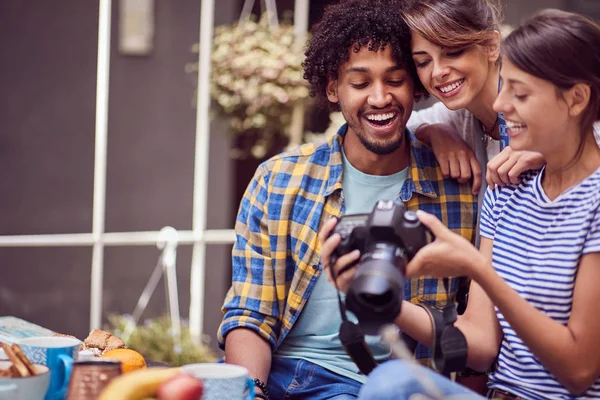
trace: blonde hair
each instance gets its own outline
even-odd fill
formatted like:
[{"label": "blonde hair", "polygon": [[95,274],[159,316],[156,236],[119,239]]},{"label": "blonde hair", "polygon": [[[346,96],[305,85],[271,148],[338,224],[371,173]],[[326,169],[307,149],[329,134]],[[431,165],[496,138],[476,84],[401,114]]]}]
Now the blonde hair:
[{"label": "blonde hair", "polygon": [[440,47],[454,48],[472,45],[488,45],[493,37],[492,32],[499,31],[502,18],[501,4],[485,0],[415,0],[402,11],[402,17],[410,28],[428,41]]}]

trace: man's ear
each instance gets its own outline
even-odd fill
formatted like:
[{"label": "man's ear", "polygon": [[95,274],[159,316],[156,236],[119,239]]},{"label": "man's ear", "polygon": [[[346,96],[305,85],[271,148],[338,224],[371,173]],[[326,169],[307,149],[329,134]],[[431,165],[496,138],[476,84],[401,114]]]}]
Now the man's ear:
[{"label": "man's ear", "polygon": [[338,84],[337,80],[329,79],[326,90],[327,97],[330,102],[335,104],[339,103],[338,90]]},{"label": "man's ear", "polygon": [[501,35],[499,31],[495,30],[491,32],[491,36],[490,41],[488,45],[488,59],[490,63],[495,63],[499,60],[500,56],[501,46]]},{"label": "man's ear", "polygon": [[564,97],[567,103],[569,110],[569,115],[572,117],[578,117],[585,111],[589,104],[591,95],[591,90],[590,86],[584,83],[576,83],[572,88],[568,90],[564,93]]}]

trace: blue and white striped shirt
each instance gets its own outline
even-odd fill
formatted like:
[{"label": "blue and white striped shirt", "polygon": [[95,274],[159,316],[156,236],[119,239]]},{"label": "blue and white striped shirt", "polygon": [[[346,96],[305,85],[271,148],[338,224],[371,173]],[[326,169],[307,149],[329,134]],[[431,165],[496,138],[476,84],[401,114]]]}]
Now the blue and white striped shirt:
[{"label": "blue and white striped shirt", "polygon": [[[501,277],[516,291],[532,305],[555,321],[567,325],[571,313],[574,287],[579,261],[583,255],[600,251],[600,169],[583,181],[552,200],[547,197],[541,185],[543,172],[530,172],[522,176],[521,185],[487,190],[482,210],[480,226],[482,236],[493,240],[493,266]],[[600,398],[600,378],[580,397],[573,397],[541,363],[517,335],[497,308],[496,313],[504,334],[499,355],[496,371],[490,375],[490,387],[508,391],[525,399],[551,399]]]}]

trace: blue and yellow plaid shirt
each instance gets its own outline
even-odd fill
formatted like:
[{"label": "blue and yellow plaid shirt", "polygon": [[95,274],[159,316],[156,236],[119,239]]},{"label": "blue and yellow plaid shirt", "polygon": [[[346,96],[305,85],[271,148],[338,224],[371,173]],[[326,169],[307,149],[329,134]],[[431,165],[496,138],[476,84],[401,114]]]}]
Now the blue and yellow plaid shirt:
[{"label": "blue and yellow plaid shirt", "polygon": [[[317,235],[323,223],[332,217],[344,214],[342,190],[342,142],[347,129],[345,124],[337,134],[320,143],[306,144],[292,151],[275,156],[259,166],[242,199],[235,226],[236,238],[232,253],[233,270],[232,285],[223,304],[224,317],[218,333],[219,344],[223,349],[225,337],[231,330],[242,327],[255,331],[275,349],[284,339],[297,320],[322,270],[320,259],[320,245]],[[435,215],[450,229],[473,243],[477,216],[477,198],[472,195],[470,183],[460,184],[452,179],[444,179],[433,152],[421,143],[407,130],[411,154],[408,175],[398,196],[410,210],[420,209]],[[445,292],[442,279],[422,277],[406,281],[405,298],[415,303],[424,302],[441,307],[449,301],[454,301],[459,279],[451,279],[450,293]],[[417,358],[430,358],[428,349],[421,346],[417,351]]]}]

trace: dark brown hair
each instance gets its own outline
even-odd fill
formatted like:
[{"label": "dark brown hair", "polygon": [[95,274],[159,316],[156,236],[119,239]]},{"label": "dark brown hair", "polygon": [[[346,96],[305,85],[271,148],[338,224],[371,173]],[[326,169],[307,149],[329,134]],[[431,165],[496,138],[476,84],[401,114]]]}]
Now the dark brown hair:
[{"label": "dark brown hair", "polygon": [[403,18],[411,29],[436,46],[453,48],[471,45],[487,45],[492,37],[491,32],[498,30],[502,17],[500,5],[487,0],[412,0],[402,13]]},{"label": "dark brown hair", "polygon": [[582,116],[581,127],[581,142],[576,157],[582,153],[585,135],[593,128],[594,121],[600,119],[600,26],[590,19],[578,14],[552,9],[547,9],[538,13],[515,30],[506,38],[502,46],[503,56],[518,68],[529,74],[552,83],[560,90],[570,90],[575,84],[583,83],[589,86],[591,91],[589,103],[587,108]]}]

